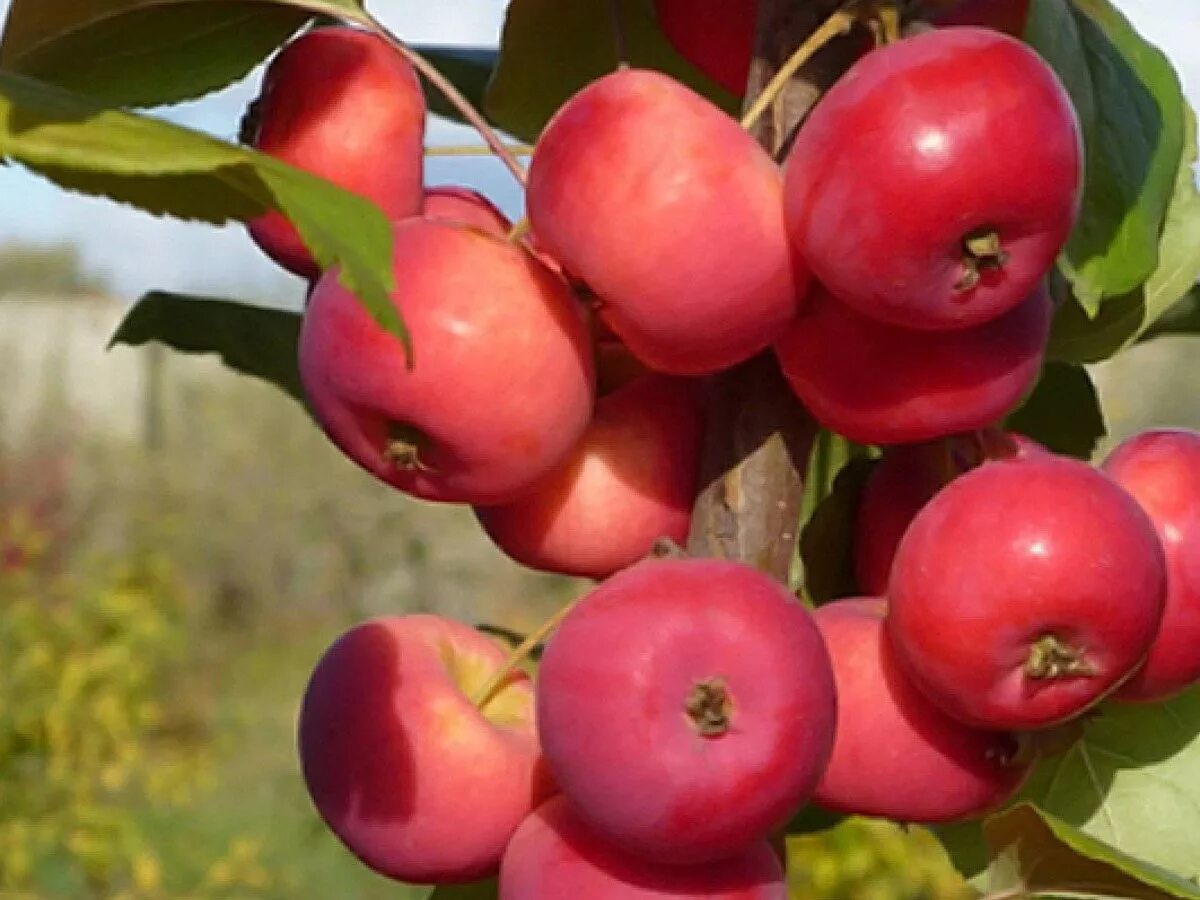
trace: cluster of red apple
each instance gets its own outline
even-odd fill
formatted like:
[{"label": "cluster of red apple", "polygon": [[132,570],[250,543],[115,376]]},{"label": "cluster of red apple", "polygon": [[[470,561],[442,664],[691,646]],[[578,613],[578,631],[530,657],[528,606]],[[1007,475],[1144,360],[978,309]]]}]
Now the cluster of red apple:
[{"label": "cluster of red apple", "polygon": [[[301,337],[300,369],[313,413],[337,445],[379,479],[422,499],[473,504],[487,532],[515,559],[543,569],[609,579],[573,608],[548,646],[536,682],[504,671],[504,653],[466,626],[429,616],[373,621],[348,632],[321,660],[305,697],[299,736],[306,780],[320,813],[351,850],[380,872],[416,882],[465,881],[500,869],[502,897],[785,896],[768,836],[809,799],[835,810],[934,823],[979,815],[1009,799],[1032,764],[1025,736],[1075,719],[1108,695],[1139,702],[1167,697],[1200,677],[1195,641],[1200,627],[1200,435],[1147,434],[1119,451],[1102,472],[993,429],[1037,379],[1053,310],[1041,282],[1075,221],[1083,166],[1077,118],[1056,76],[1025,44],[990,29],[931,31],[869,52],[823,98],[798,132],[784,170],[716,106],[655,71],[620,70],[585,87],[554,116],[535,146],[527,191],[528,235],[474,193],[422,189],[424,103],[407,62],[377,36],[337,27],[305,34],[272,63],[250,134],[259,147],[371,197],[394,221],[395,304],[411,334],[414,353],[378,326],[332,272],[321,275],[286,221],[272,214],[251,225],[256,240],[281,263],[314,279]],[[808,613],[780,585],[742,565],[708,560],[640,561],[660,536],[683,541],[695,497],[705,377],[725,370],[772,348],[796,394],[825,426],[864,443],[891,445],[865,491],[856,551],[863,596]]]}]

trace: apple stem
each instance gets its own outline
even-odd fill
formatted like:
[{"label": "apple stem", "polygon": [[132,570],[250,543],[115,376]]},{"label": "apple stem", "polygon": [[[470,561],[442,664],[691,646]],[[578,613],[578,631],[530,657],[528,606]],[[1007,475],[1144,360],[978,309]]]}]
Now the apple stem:
[{"label": "apple stem", "polygon": [[[424,155],[428,157],[461,157],[493,155],[494,151],[489,146],[476,144],[468,144],[464,145],[438,145],[425,147]],[[517,156],[528,156],[532,154],[533,148],[526,144],[510,144],[505,146],[509,152]]]},{"label": "apple stem", "polygon": [[883,2],[876,12],[877,20],[880,24],[883,40],[885,44],[895,43],[901,39],[901,17],[899,8],[896,2]]},{"label": "apple stem", "polygon": [[374,16],[369,13],[365,16],[373,29],[408,60],[450,103],[480,135],[492,152],[509,170],[523,188],[526,183],[526,172],[483,116],[439,70],[419,53],[409,47]]},{"label": "apple stem", "polygon": [[615,53],[618,71],[628,69],[630,65],[630,59],[623,15],[622,4],[623,0],[609,0],[610,15],[613,32]]},{"label": "apple stem", "polygon": [[472,699],[474,706],[482,711],[507,684],[516,670],[559,625],[576,604],[573,600],[557,611],[515,648],[510,656],[483,686]]},{"label": "apple stem", "polygon": [[718,677],[698,682],[694,685],[685,702],[685,712],[699,733],[705,737],[718,737],[727,733],[730,727],[731,711],[731,703],[724,680]]},{"label": "apple stem", "polygon": [[858,5],[857,0],[851,0],[827,18],[800,46],[777,72],[741,119],[741,127],[749,132],[782,92],[799,69],[824,46],[834,39],[847,33],[857,20],[855,9]]},{"label": "apple stem", "polygon": [[518,222],[514,224],[507,236],[507,240],[511,243],[516,244],[524,240],[530,234],[531,226],[528,217],[522,217]]},{"label": "apple stem", "polygon": [[1046,680],[1080,676],[1087,677],[1097,674],[1095,668],[1085,657],[1082,649],[1065,644],[1052,634],[1046,634],[1040,638],[1030,647],[1028,657],[1024,668],[1027,676],[1037,680]]}]

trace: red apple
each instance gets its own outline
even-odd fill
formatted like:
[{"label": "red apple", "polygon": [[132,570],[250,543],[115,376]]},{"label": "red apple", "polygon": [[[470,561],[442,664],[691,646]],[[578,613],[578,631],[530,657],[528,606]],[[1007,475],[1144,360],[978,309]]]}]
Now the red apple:
[{"label": "red apple", "polygon": [[1047,454],[987,463],[951,482],[919,512],[898,547],[889,582],[888,631],[898,658],[925,694],[946,712],[971,725],[1000,730],[1027,730],[1050,726],[1076,716],[1119,687],[1145,659],[1162,620],[1166,581],[1165,561],[1151,522],[1129,495],[1106,476],[1080,461]]},{"label": "red apple", "polygon": [[510,501],[564,461],[590,422],[594,392],[594,371],[583,312],[565,284],[524,249],[472,228],[415,217],[395,225],[394,268],[397,287],[391,298],[410,330],[415,356],[411,367],[401,342],[380,328],[332,271],[320,280],[309,301],[299,344],[300,372],[313,412],[335,443],[359,465],[393,486],[428,500],[496,504]]},{"label": "red apple", "polygon": [[799,131],[786,166],[786,213],[788,230],[795,249],[832,294],[865,315],[903,327],[941,330],[971,327],[993,320],[1022,303],[1045,275],[1072,230],[1081,196],[1082,151],[1079,125],[1071,101],[1052,69],[1029,46],[997,31],[977,27],[929,31],[867,53],[825,95]]},{"label": "red apple", "polygon": [[554,777],[582,819],[605,839],[648,860],[687,865],[737,855],[784,823],[809,798],[824,768],[832,743],[836,701],[827,652],[810,616],[785,587],[744,564],[709,559],[643,561],[613,576],[580,601],[550,640],[541,663],[537,687],[537,715],[544,751]]},{"label": "red apple", "polygon": [[814,283],[805,308],[774,348],[790,387],[824,426],[861,443],[892,444],[914,443],[989,426],[1017,406],[1040,374],[1050,327],[1053,302],[1041,288],[1019,306],[993,322],[945,333],[905,329],[862,315]]},{"label": "red apple", "polygon": [[593,421],[568,459],[508,505],[475,508],[481,524],[496,544],[515,560],[535,569],[601,579],[647,556],[658,538],[667,537],[680,544],[686,542],[697,484],[702,423],[700,385],[691,381],[649,374],[600,399]]},{"label": "red apple", "polygon": [[622,70],[593,82],[568,101],[550,121],[535,148],[529,172],[527,207],[534,234],[565,270],[583,280],[599,298],[601,315],[637,357],[656,371],[685,375],[716,372],[748,358],[774,342],[795,313],[807,276],[793,264],[783,226],[780,170],[765,151],[716,106],[664,75],[652,71]]},{"label": "red apple", "polygon": [[1143,668],[1116,695],[1126,701],[1157,701],[1172,695],[1200,680],[1200,567],[1200,433],[1183,430],[1158,430],[1141,433],[1118,446],[1102,465],[1105,472],[1132,495],[1150,517],[1165,552],[1167,567],[1167,598],[1162,627]]},{"label": "red apple", "polygon": [[484,195],[470,188],[455,186],[438,186],[425,189],[424,214],[426,218],[447,220],[476,227],[497,237],[507,239],[512,225],[505,215]]},{"label": "red apple", "polygon": [[1027,455],[1046,451],[1041,445],[1021,435],[989,429],[970,435],[933,442],[888,448],[867,479],[858,507],[854,543],[854,559],[857,584],[862,593],[874,596],[885,595],[895,552],[904,533],[921,508],[951,480],[985,460]]},{"label": "red apple", "polygon": [[[247,142],[265,153],[323,177],[374,202],[392,221],[420,213],[422,205],[423,145],[426,108],[420,82],[408,61],[378,35],[346,27],[330,27],[311,30],[287,46],[268,66],[261,95],[248,121]],[[321,272],[293,226],[279,212],[270,212],[248,223],[250,235],[263,250],[285,269],[314,280]]]},{"label": "red apple", "polygon": [[470,699],[505,662],[506,652],[470,627],[431,614],[373,620],[351,629],[334,643],[318,663],[305,694],[299,721],[299,751],[306,785],[320,815],[347,847],[367,865],[390,878],[418,883],[471,881],[495,872],[507,842],[521,822],[548,793],[535,732],[532,689],[526,676],[518,671],[481,711]]},{"label": "red apple", "polygon": [[836,812],[890,818],[908,822],[937,823],[977,817],[999,806],[1015,793],[1031,767],[1014,761],[1018,743],[1011,735],[975,729],[947,716],[925,698],[898,666],[883,630],[886,604],[882,599],[853,598],[826,604],[813,615],[830,653],[838,693],[838,722],[832,756],[814,796],[815,802]]},{"label": "red apple", "polygon": [[668,866],[629,856],[596,835],[572,811],[565,799],[559,796],[545,803],[519,827],[504,856],[501,868],[499,900],[559,900],[568,896],[585,900],[786,900],[787,894],[783,871],[775,854],[765,841],[756,842],[734,858],[688,866]]},{"label": "red apple", "polygon": [[757,0],[653,0],[659,25],[670,43],[678,53],[731,93],[740,96],[745,93],[753,50],[757,11]]}]

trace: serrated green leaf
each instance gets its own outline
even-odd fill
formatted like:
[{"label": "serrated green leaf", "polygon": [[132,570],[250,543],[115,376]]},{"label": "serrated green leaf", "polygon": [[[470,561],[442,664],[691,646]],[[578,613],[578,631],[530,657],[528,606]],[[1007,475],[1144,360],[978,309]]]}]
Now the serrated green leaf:
[{"label": "serrated green leaf", "polygon": [[1032,438],[1055,452],[1089,460],[1100,440],[1108,433],[1097,391],[1089,373],[1083,366],[1052,361],[1044,367],[1039,382],[1021,407],[1007,418],[1005,428]]},{"label": "serrated green leaf", "polygon": [[127,314],[110,340],[109,347],[121,344],[133,347],[158,342],[184,354],[217,354],[225,365],[237,372],[264,380],[274,385],[302,404],[305,400],[298,369],[297,348],[302,319],[299,313],[210,298],[190,297],[161,292],[151,292],[140,299]]},{"label": "serrated green leaf", "polygon": [[[1052,331],[1049,353],[1052,358],[1080,362],[1096,362],[1110,357],[1140,337],[1166,333],[1194,332],[1200,330],[1200,320],[1187,318],[1186,308],[1173,309],[1194,287],[1200,276],[1200,193],[1196,186],[1194,166],[1197,160],[1197,125],[1195,113],[1185,101],[1183,105],[1186,141],[1177,172],[1174,190],[1159,243],[1159,265],[1145,283],[1129,294],[1108,300],[1100,308],[1098,315],[1091,317],[1077,304],[1069,302],[1060,308]],[[1172,311],[1172,320],[1160,328],[1156,325],[1168,312]]]},{"label": "serrated green leaf", "polygon": [[1200,879],[1200,854],[1197,841],[1200,827],[1200,689],[1195,688],[1168,702],[1139,705],[1107,704],[1084,723],[1083,737],[1064,754],[1041,762],[1020,796],[1044,812],[1132,857],[1191,880]]},{"label": "serrated green leaf", "polygon": [[323,268],[339,266],[341,282],[358,297],[379,325],[407,342],[407,333],[389,296],[394,283],[391,264],[392,231],[386,218],[374,203],[266,155],[169,123],[115,109],[22,76],[0,71],[0,157],[21,163],[65,188],[129,203],[151,213],[220,224],[232,220],[244,220],[276,207],[296,225],[303,241]]},{"label": "serrated green leaf", "polygon": [[1139,36],[1122,13],[1107,0],[1033,0],[1025,37],[1059,73],[1079,112],[1086,152],[1084,196],[1079,220],[1059,261],[1079,300],[1090,315],[1096,315],[1104,299],[1134,292],[1157,268],[1160,233],[1175,182],[1184,139],[1181,89],[1176,72],[1163,54]]},{"label": "serrated green leaf", "polygon": [[989,818],[982,828],[996,861],[988,887],[991,892],[1018,890],[1024,895],[1037,896],[1086,895],[1098,897],[1133,898],[1137,900],[1200,900],[1200,887],[1161,868],[1142,862],[1082,832],[1065,822],[1025,802]]},{"label": "serrated green leaf", "polygon": [[12,0],[0,49],[0,65],[9,70],[75,90],[116,105],[145,106],[174,103],[195,98],[228,85],[245,74],[316,13],[365,24],[369,21],[356,0],[105,0]]},{"label": "serrated green leaf", "polygon": [[798,554],[793,573],[797,585],[802,588],[804,599],[812,606],[855,592],[852,552],[855,518],[862,489],[871,468],[873,451],[825,429],[818,433],[809,456],[801,504]]},{"label": "serrated green leaf", "polygon": [[[546,122],[568,98],[592,81],[614,70],[618,62],[609,3],[592,0],[512,0],[508,6],[498,66],[487,92],[485,108],[490,117],[506,131],[526,141],[536,140]],[[740,100],[715,84],[683,59],[667,42],[654,17],[651,4],[642,0],[620,0],[630,64],[637,67],[659,69],[710,98],[730,112],[736,112]]]}]

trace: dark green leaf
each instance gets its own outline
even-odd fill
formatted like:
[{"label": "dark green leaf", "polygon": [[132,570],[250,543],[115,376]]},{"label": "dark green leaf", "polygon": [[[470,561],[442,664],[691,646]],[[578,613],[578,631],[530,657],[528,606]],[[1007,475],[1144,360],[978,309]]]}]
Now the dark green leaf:
[{"label": "dark green leaf", "polygon": [[983,829],[989,846],[996,859],[988,886],[989,892],[1019,891],[1024,895],[1055,895],[1074,894],[1142,900],[1199,900],[1200,890],[1197,885],[1158,867],[1144,863],[1088,835],[1029,804],[1021,804],[987,819]]},{"label": "dark green leaf", "polygon": [[[499,53],[495,48],[485,47],[415,45],[414,49],[431,62],[441,74],[450,80],[476,109],[483,109],[487,85],[497,64]],[[423,79],[427,105],[431,112],[462,122],[462,117],[446,100],[442,94]]]},{"label": "dark green leaf", "polygon": [[305,400],[297,365],[297,346],[302,318],[297,312],[252,306],[232,301],[182,296],[152,291],[137,302],[124,319],[110,341],[110,347],[119,344],[139,346],[156,341],[185,354],[217,354],[230,369],[270,382],[303,404]]},{"label": "dark green leaf", "polygon": [[1005,428],[1030,437],[1056,452],[1088,460],[1107,431],[1097,392],[1090,375],[1083,366],[1067,363],[1051,362],[1045,366],[1037,386],[1022,406],[1008,418]]},{"label": "dark green leaf", "polygon": [[[595,0],[513,0],[509,3],[502,39],[499,64],[487,93],[485,108],[490,117],[504,129],[524,140],[534,141],[552,114],[572,95],[593,80],[614,70],[618,63],[609,3]],[[660,69],[709,97],[733,113],[740,101],[702,75],[673,50],[659,29],[650,3],[645,0],[620,0],[630,64],[638,67]]]},{"label": "dark green leaf", "polygon": [[[1159,243],[1159,265],[1145,283],[1126,295],[1108,300],[1101,307],[1097,316],[1091,317],[1076,303],[1068,302],[1061,307],[1055,321],[1049,351],[1053,358],[1082,362],[1096,362],[1110,357],[1140,336],[1165,333],[1194,332],[1200,328],[1200,322],[1188,317],[1187,295],[1200,277],[1200,193],[1197,189],[1193,165],[1197,159],[1196,116],[1188,104],[1183,103],[1186,143],[1176,176],[1175,188]],[[1158,323],[1169,311],[1169,321],[1160,327]]]},{"label": "dark green leaf", "polygon": [[1200,333],[1200,286],[1197,286],[1172,306],[1141,336],[1144,341],[1162,336],[1173,335],[1195,335]]},{"label": "dark green leaf", "polygon": [[1065,753],[1041,762],[1020,796],[1056,818],[1134,858],[1194,880],[1200,877],[1200,854],[1197,841],[1200,826],[1200,689],[1193,689],[1168,702],[1138,705],[1107,704],[1084,724],[1083,737]]},{"label": "dark green leaf", "polygon": [[359,297],[381,326],[407,341],[407,335],[389,295],[393,284],[391,260],[392,232],[386,218],[375,205],[324,180],[265,155],[172,124],[99,105],[92,100],[0,70],[0,156],[21,163],[66,188],[126,202],[153,213],[217,223],[250,218],[272,208],[280,209],[297,227],[305,243],[323,268],[339,265],[342,284]]},{"label": "dark green leaf", "polygon": [[447,885],[436,888],[430,896],[429,900],[498,900],[498,883],[494,878],[489,880],[466,885]]},{"label": "dark green leaf", "polygon": [[1085,192],[1080,217],[1060,261],[1082,306],[1094,316],[1104,299],[1134,292],[1158,266],[1160,233],[1174,186],[1184,143],[1182,95],[1178,78],[1166,57],[1138,35],[1125,17],[1107,0],[1033,0],[1025,37],[1059,73],[1079,113],[1086,150]]},{"label": "dark green leaf", "polygon": [[871,451],[827,430],[822,430],[815,440],[809,457],[802,498],[796,581],[802,585],[804,598],[813,606],[852,593],[856,590],[853,572],[853,541],[855,518],[862,489],[872,466]]},{"label": "dark green leaf", "polygon": [[147,106],[173,103],[195,98],[227,85],[241,77],[317,13],[366,24],[367,20],[357,0],[104,0],[13,0],[0,46],[0,63],[4,68],[83,93],[117,105]]},{"label": "dark green leaf", "polygon": [[984,838],[981,821],[969,821],[935,826],[931,829],[943,846],[952,864],[963,876],[982,889],[986,887],[983,877],[991,860],[991,855]]}]

